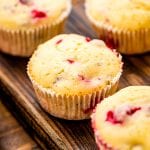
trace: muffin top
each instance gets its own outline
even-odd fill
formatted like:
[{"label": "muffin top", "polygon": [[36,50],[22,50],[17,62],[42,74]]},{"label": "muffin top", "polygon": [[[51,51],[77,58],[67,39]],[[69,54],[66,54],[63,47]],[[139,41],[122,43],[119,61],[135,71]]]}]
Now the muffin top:
[{"label": "muffin top", "polygon": [[105,99],[101,103],[97,105],[95,112],[93,115],[93,125],[97,139],[97,143],[101,145],[102,146],[103,145],[99,143],[105,143],[105,146],[108,148],[120,150],[149,150],[150,148],[150,86],[131,86],[121,90],[112,96],[109,97]]},{"label": "muffin top", "polygon": [[76,95],[89,93],[101,89],[115,81],[118,76],[120,77],[122,66],[120,55],[118,56],[110,49],[106,47],[102,41],[96,39],[92,40],[89,38],[74,34],[63,34],[57,36],[45,43],[39,46],[37,50],[33,55],[28,65],[28,71],[30,78],[44,88],[56,93],[57,94]]},{"label": "muffin top", "polygon": [[16,28],[19,26],[20,27],[27,27],[36,25],[36,26],[42,22],[51,24],[53,23],[63,15],[66,15],[63,13],[65,13],[70,10],[70,4],[71,4],[70,0],[59,0],[59,2],[56,0],[0,0],[0,25],[1,27]]},{"label": "muffin top", "polygon": [[102,23],[108,24],[114,27],[121,29],[132,30],[150,28],[150,0],[86,0],[86,10],[87,14],[92,20],[97,22],[97,24]]}]

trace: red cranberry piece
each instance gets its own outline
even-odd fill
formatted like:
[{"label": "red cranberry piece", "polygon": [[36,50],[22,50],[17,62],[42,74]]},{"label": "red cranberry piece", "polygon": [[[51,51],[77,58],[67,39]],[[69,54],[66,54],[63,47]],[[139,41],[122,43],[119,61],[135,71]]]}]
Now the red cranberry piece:
[{"label": "red cranberry piece", "polygon": [[60,44],[63,40],[61,39],[57,41],[56,44],[56,45]]},{"label": "red cranberry piece", "polygon": [[85,77],[82,75],[78,75],[79,79],[81,80],[85,80]]},{"label": "red cranberry piece", "polygon": [[32,10],[31,14],[32,12],[32,17],[35,18],[45,18],[47,16],[45,12],[37,10]]},{"label": "red cranberry piece", "polygon": [[113,124],[121,124],[123,122],[121,120],[117,120],[117,119],[113,111],[108,111],[107,114],[106,121],[111,122]]},{"label": "red cranberry piece", "polygon": [[114,43],[113,39],[109,38],[108,37],[105,41],[106,45],[111,49],[115,49],[116,47],[115,43]]},{"label": "red cranberry piece", "polygon": [[107,47],[111,49],[116,49],[118,47],[118,43],[119,42],[115,43],[112,37],[107,37],[109,36],[105,37],[101,37],[101,35],[99,38],[104,41]]},{"label": "red cranberry piece", "polygon": [[86,37],[86,41],[89,42],[91,41],[91,38],[90,37]]},{"label": "red cranberry piece", "polygon": [[67,61],[71,64],[73,64],[75,61],[71,59],[67,59]]},{"label": "red cranberry piece", "polygon": [[90,80],[86,78],[82,75],[78,75],[79,79],[86,82],[90,82]]},{"label": "red cranberry piece", "polygon": [[91,99],[90,106],[90,107],[84,110],[85,115],[86,114],[89,113],[94,110],[96,106],[101,100],[96,97],[95,100],[94,105],[92,100]]},{"label": "red cranberry piece", "polygon": [[136,112],[142,109],[140,108],[142,107],[134,107],[136,108],[132,108],[126,112],[128,115],[132,115]]},{"label": "red cranberry piece", "polygon": [[29,0],[19,0],[20,3],[25,5],[29,3]]}]

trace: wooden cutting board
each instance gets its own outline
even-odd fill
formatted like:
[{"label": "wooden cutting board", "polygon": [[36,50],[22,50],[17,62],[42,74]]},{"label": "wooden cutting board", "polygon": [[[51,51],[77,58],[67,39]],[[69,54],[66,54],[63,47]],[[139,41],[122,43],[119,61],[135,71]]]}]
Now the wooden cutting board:
[{"label": "wooden cutting board", "polygon": [[33,150],[41,150],[37,144],[31,139],[23,129],[22,127],[15,119],[12,115],[6,108],[2,103],[1,94],[0,97],[0,150]]},{"label": "wooden cutting board", "polygon": [[[90,126],[90,120],[78,121],[67,121],[55,118],[49,115],[43,111],[36,101],[36,97],[31,84],[26,74],[26,66],[28,59],[13,57],[4,54],[0,54],[0,84],[1,90],[4,90],[8,94],[1,93],[1,95],[7,97],[7,101],[3,101],[12,111],[16,115],[18,119],[24,126],[28,131],[41,146],[44,149],[53,149],[78,150],[76,149],[85,150],[87,149],[92,150],[97,149],[96,146],[92,130]],[[137,56],[124,56],[124,70],[119,87],[120,89],[129,85],[150,85],[150,54],[146,54]],[[95,34],[91,28],[85,16],[83,9],[83,5],[79,3],[73,6],[74,7],[72,12],[66,25],[66,33],[76,33],[91,37],[95,37]]]}]

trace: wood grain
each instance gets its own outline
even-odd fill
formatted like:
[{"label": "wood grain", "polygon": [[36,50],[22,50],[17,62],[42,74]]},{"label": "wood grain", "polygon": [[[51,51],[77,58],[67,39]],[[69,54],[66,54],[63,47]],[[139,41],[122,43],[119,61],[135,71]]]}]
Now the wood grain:
[{"label": "wood grain", "polygon": [[[90,120],[78,121],[67,121],[55,118],[49,115],[43,111],[36,101],[36,97],[31,84],[26,74],[26,66],[28,59],[16,58],[2,54],[0,56],[0,86],[3,87],[3,90],[7,91],[7,95],[12,96],[4,103],[13,110],[17,117],[25,126],[27,125],[30,130],[32,135],[43,148],[44,149],[55,149],[74,150],[78,149],[83,150],[91,150],[97,149],[94,138],[92,130],[90,124]],[[150,85],[150,54],[147,53],[143,55],[137,56],[124,56],[124,70],[119,87],[120,89],[129,85]],[[72,12],[66,25],[66,33],[76,33],[91,37],[92,38],[96,37],[96,36],[85,16],[83,9],[84,9],[79,1],[74,7]]]},{"label": "wood grain", "polygon": [[1,100],[2,100],[0,97],[0,150],[40,150],[40,149],[35,142],[31,139],[20,125],[10,113],[5,107],[2,103]]}]

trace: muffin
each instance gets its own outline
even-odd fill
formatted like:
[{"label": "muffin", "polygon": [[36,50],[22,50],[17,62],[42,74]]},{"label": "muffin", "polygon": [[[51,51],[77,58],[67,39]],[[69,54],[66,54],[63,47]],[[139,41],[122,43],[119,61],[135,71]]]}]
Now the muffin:
[{"label": "muffin", "polygon": [[10,0],[12,1],[6,0],[0,0],[0,49],[2,52],[17,56],[30,56],[37,47],[37,45],[41,44],[42,43],[63,31],[63,27],[66,19],[70,12],[71,8],[71,0],[59,0],[59,2],[54,0]]},{"label": "muffin", "polygon": [[122,67],[121,56],[117,53],[107,48],[105,44],[101,41],[96,39],[92,40],[88,37],[84,37],[79,35],[73,34],[63,34],[57,36],[43,44],[39,46],[31,58],[28,64],[27,71],[29,78],[30,78],[40,103],[43,108],[52,115],[57,117],[72,120],[88,119],[95,105],[105,97],[112,94],[116,91],[118,82],[122,71]]},{"label": "muffin", "polygon": [[109,97],[105,99],[99,104],[96,107],[95,112],[92,116],[92,124],[95,134],[96,141],[98,146],[101,150],[150,150],[150,86],[130,86],[128,87],[123,89],[118,92],[112,96]]},{"label": "muffin", "polygon": [[114,48],[114,47],[120,52],[124,54],[138,54],[150,51],[150,2],[146,0],[92,0],[86,0],[85,5],[86,9],[86,13],[88,18],[94,27],[94,28],[98,34],[99,37],[106,42],[109,46]]}]

